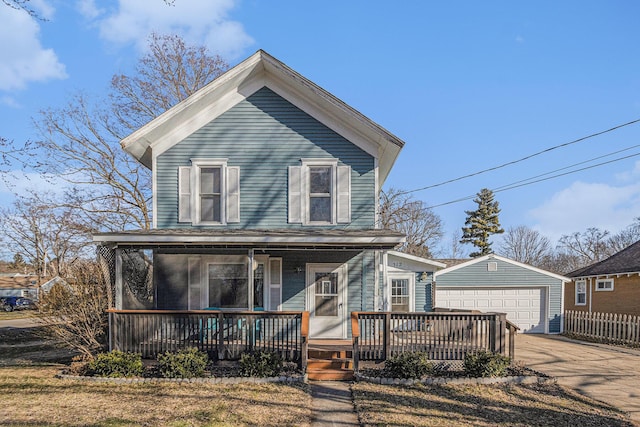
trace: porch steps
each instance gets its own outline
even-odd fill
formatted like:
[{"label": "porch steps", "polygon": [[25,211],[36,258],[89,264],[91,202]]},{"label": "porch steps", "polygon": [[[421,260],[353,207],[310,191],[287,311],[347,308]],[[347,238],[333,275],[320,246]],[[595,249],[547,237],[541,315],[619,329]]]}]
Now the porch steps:
[{"label": "porch steps", "polygon": [[315,381],[350,381],[354,379],[354,375],[352,355],[352,351],[338,350],[330,350],[310,349],[308,354],[307,373],[308,379]]}]

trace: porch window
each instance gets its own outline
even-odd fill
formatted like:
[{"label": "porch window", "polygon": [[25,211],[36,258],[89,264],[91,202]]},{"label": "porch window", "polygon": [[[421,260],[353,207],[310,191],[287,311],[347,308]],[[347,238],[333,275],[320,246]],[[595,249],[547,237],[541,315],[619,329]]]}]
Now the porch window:
[{"label": "porch window", "polygon": [[586,305],[586,282],[584,281],[577,281],[576,284],[575,305],[578,306],[582,306]]},{"label": "porch window", "polygon": [[602,279],[596,281],[596,291],[613,291],[614,289],[614,280],[612,279]]},{"label": "porch window", "polygon": [[259,262],[254,270],[254,309],[264,309],[265,273],[265,265],[263,262]]},{"label": "porch window", "polygon": [[213,307],[225,309],[248,309],[248,272],[246,263],[226,264],[209,263],[208,269],[209,307]]},{"label": "porch window", "polygon": [[391,279],[391,306],[393,312],[410,312],[410,307],[409,279]]}]

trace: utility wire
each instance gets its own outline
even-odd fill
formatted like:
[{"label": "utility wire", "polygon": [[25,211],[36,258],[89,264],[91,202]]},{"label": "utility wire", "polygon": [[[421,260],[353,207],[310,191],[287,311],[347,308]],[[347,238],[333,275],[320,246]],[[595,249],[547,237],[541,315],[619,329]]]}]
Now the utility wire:
[{"label": "utility wire", "polygon": [[[640,156],[640,153],[635,153],[630,155],[614,159],[604,162],[559,174],[531,181],[528,180],[535,178],[535,177],[502,186],[492,190],[494,193],[501,192],[525,186],[544,181],[563,176],[590,169],[612,163],[634,157]],[[434,205],[428,206],[427,209],[439,207],[473,199],[477,195],[472,195],[450,201]],[[523,181],[529,181],[524,183]],[[543,174],[543,176],[548,174]]]},{"label": "utility wire", "polygon": [[524,161],[548,152],[593,138],[619,129],[640,122],[640,118],[629,122],[615,126],[609,129],[602,131],[565,143],[551,147],[516,160],[510,161],[497,166],[482,170],[442,182],[435,184],[411,190],[399,192],[398,195],[408,194],[437,187],[489,172]]}]

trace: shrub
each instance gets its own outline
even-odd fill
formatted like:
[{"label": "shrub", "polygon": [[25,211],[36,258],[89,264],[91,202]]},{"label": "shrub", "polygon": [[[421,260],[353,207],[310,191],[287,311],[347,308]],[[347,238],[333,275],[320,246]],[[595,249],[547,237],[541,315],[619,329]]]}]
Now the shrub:
[{"label": "shrub", "polygon": [[240,375],[247,377],[271,377],[279,375],[283,367],[283,363],[282,359],[278,353],[263,351],[257,351],[250,353],[245,353],[241,355],[240,363]]},{"label": "shrub", "polygon": [[428,359],[428,355],[424,352],[406,352],[392,357],[385,361],[384,372],[386,376],[394,378],[415,379],[419,379],[433,372],[433,364]]},{"label": "shrub", "polygon": [[158,355],[158,369],[162,377],[169,378],[187,378],[200,377],[204,376],[205,370],[209,360],[207,353],[202,352],[195,348],[184,349],[174,353],[169,352]]},{"label": "shrub", "polygon": [[507,368],[510,364],[510,358],[487,351],[482,350],[474,353],[466,353],[464,361],[464,370],[467,375],[473,377],[495,377],[504,376]]},{"label": "shrub", "polygon": [[141,355],[137,353],[122,352],[116,350],[106,353],[98,354],[96,358],[90,361],[88,365],[87,372],[89,375],[115,378],[122,377],[126,377],[141,376],[144,371]]}]

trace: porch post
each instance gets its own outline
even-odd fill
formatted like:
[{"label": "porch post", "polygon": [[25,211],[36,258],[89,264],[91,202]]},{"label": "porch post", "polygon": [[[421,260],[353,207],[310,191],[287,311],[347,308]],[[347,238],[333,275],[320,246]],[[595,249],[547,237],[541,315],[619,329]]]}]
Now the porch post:
[{"label": "porch post", "polygon": [[248,250],[248,257],[249,261],[248,263],[249,267],[248,274],[248,284],[249,288],[248,295],[248,310],[253,312],[254,308],[254,266],[254,248]]}]

